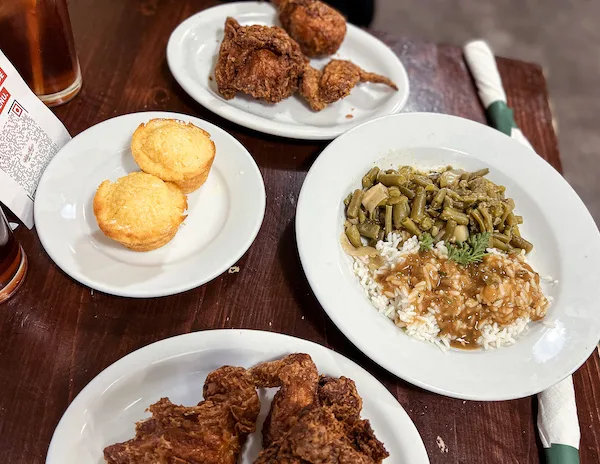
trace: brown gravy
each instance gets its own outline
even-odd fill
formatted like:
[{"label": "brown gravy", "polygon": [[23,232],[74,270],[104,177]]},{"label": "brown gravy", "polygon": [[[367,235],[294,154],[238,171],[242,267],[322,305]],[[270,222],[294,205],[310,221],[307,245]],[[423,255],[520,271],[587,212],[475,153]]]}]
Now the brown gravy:
[{"label": "brown gravy", "polygon": [[[438,258],[433,252],[427,251],[409,255],[394,268],[378,277],[377,281],[383,285],[383,291],[392,293],[401,284],[407,285],[410,293],[419,282],[430,280],[431,289],[422,286],[417,295],[420,308],[434,307],[438,309],[435,316],[441,329],[439,335],[450,335],[464,342],[452,341],[451,346],[467,350],[479,348],[477,341],[481,335],[480,326],[485,322],[507,325],[513,323],[517,318],[527,316],[534,320],[540,319],[543,315],[535,317],[529,309],[546,298],[538,287],[526,286],[533,278],[539,287],[539,277],[526,263],[519,263],[516,271],[503,264],[503,260],[494,255],[486,255],[482,262],[461,266],[450,260]],[[520,294],[523,288],[528,288],[529,304],[515,304],[515,295]]]}]

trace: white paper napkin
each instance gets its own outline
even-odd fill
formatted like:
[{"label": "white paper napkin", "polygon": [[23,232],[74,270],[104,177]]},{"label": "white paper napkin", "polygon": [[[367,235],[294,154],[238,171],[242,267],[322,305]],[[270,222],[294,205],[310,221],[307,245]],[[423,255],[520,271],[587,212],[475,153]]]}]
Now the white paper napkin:
[{"label": "white paper napkin", "polygon": [[50,161],[62,146],[68,142],[71,138],[65,127],[43,103],[33,93],[0,49],[0,201],[6,206],[30,229],[34,226],[33,211],[33,204],[36,188],[43,172]]}]

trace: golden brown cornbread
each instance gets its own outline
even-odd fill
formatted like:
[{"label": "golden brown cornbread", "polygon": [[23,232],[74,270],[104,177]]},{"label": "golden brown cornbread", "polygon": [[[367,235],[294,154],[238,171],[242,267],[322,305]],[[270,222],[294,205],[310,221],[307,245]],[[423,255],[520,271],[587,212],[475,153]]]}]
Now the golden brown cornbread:
[{"label": "golden brown cornbread", "polygon": [[141,172],[135,172],[119,179],[113,183],[107,180],[99,186],[93,201],[94,212],[99,226],[105,235],[131,249],[137,251],[148,251],[161,247],[170,241],[176,234],[180,225],[187,217],[183,214],[187,208],[187,199],[179,187],[172,183],[164,181],[152,175]]},{"label": "golden brown cornbread", "polygon": [[172,119],[152,119],[146,124],[142,123],[133,134],[131,146],[132,153],[136,162],[143,171],[178,185],[184,193],[190,193],[197,189],[206,181],[214,159],[216,150],[209,133],[192,124]]}]

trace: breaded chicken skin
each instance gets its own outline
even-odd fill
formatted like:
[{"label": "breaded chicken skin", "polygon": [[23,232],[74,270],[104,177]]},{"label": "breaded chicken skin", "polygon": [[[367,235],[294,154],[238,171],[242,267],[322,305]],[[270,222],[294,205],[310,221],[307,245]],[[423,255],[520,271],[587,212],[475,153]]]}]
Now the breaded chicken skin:
[{"label": "breaded chicken skin", "polygon": [[225,23],[225,31],[215,71],[215,76],[219,93],[226,99],[232,99],[238,91],[247,94],[257,99],[261,99],[271,103],[275,103],[289,97],[298,89],[301,76],[304,70],[305,59],[298,44],[281,28],[258,25],[242,26],[233,18],[229,17]]},{"label": "breaded chicken skin", "polygon": [[318,0],[272,0],[278,6],[280,13],[280,20],[283,27],[293,39],[298,42],[304,54],[309,57],[316,57],[334,54],[340,47],[345,37],[347,27],[345,18],[336,10],[325,3]]}]

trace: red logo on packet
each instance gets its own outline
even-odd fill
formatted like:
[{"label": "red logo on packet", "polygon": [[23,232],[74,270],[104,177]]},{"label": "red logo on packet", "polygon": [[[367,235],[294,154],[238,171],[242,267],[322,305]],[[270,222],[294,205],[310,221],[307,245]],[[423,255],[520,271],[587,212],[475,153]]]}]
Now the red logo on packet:
[{"label": "red logo on packet", "polygon": [[0,114],[1,114],[9,100],[11,95],[6,88],[2,88],[0,91]]},{"label": "red logo on packet", "polygon": [[22,114],[24,110],[24,108],[16,101],[14,101],[12,106],[11,107],[11,112],[20,117]]},{"label": "red logo on packet", "polygon": [[4,72],[2,68],[0,68],[0,86],[2,85],[4,81],[7,77],[6,73]]}]

